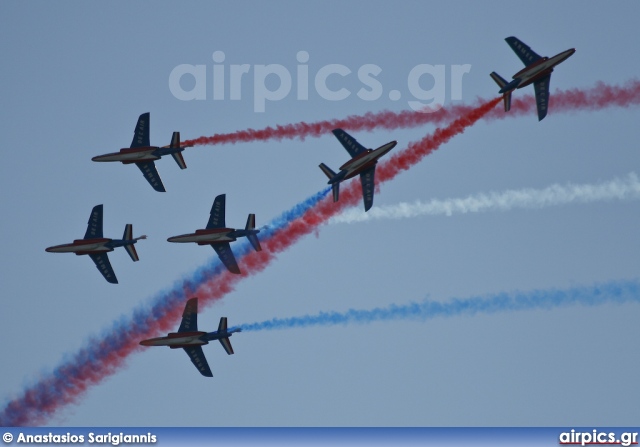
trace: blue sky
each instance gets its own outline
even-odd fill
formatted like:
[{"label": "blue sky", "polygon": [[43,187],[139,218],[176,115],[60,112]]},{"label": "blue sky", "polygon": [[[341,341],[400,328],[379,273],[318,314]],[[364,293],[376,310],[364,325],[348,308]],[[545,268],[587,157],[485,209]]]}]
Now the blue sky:
[{"label": "blue sky", "polygon": [[[640,62],[629,54],[640,42],[636,27],[640,5],[622,1],[609,10],[594,2],[483,3],[457,2],[188,3],[150,2],[116,3],[107,8],[95,3],[4,3],[0,4],[4,155],[0,178],[4,211],[0,323],[3,329],[1,398],[10,398],[115,320],[215,256],[209,247],[169,244],[165,238],[204,227],[214,196],[227,193],[227,225],[241,227],[253,211],[259,226],[326,186],[319,162],[338,168],[348,156],[332,135],[301,141],[262,142],[188,149],[184,154],[188,169],[181,171],[169,157],[156,163],[168,192],[155,193],[134,166],[91,163],[91,157],[129,146],[138,114],[151,112],[151,144],[168,145],[172,131],[180,131],[183,139],[250,128],[409,108],[408,74],[419,64],[444,65],[444,79],[421,78],[422,89],[443,88],[447,106],[495,96],[498,88],[487,75],[493,70],[508,78],[522,66],[503,38],[514,34],[540,54],[550,56],[574,46],[578,52],[553,72],[551,89],[588,88],[600,81],[616,85],[638,76]],[[639,306],[626,304],[441,319],[236,334],[231,341],[237,354],[228,357],[217,344],[204,347],[215,378],[201,378],[183,353],[155,347],[129,358],[127,366],[56,416],[51,425],[176,426],[345,426],[622,425],[636,423]],[[319,312],[370,308],[425,299],[446,300],[506,291],[572,287],[602,281],[637,278],[640,246],[637,235],[638,201],[617,201],[548,208],[328,225],[285,252],[263,272],[244,281],[220,303],[201,311],[200,328],[213,331],[221,315],[232,325]],[[638,171],[637,108],[554,114],[552,95],[549,116],[541,123],[533,116],[477,124],[380,190],[373,206],[563,183],[594,183]],[[136,245],[141,262],[133,264],[122,248],[109,255],[120,284],[108,284],[85,257],[45,253],[44,248],[83,237],[91,207],[104,203],[104,235],[119,238],[126,223],[150,238]],[[265,112],[255,112],[257,65],[279,64],[292,74],[292,90],[283,100],[265,102]],[[224,66],[249,64],[240,99],[213,100],[213,52],[225,52]],[[206,100],[182,101],[171,93],[168,77],[180,64],[206,65]],[[367,148],[397,139],[399,150],[434,130],[434,126],[353,134]],[[314,88],[313,77],[329,63],[347,66],[351,75],[330,77],[328,87],[352,92],[345,100],[327,101]],[[374,101],[360,99],[358,68],[376,64],[384,94]],[[299,51],[308,52],[309,98],[296,99]],[[452,100],[451,73],[455,65],[471,65],[461,84],[461,100]],[[389,99],[390,90],[400,91],[400,100]],[[532,94],[530,87],[514,95]]]}]

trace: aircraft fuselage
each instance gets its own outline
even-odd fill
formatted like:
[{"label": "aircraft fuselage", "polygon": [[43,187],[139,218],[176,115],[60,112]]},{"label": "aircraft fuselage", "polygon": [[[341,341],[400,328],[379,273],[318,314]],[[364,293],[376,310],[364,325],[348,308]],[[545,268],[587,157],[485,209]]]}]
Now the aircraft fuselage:
[{"label": "aircraft fuselage", "polygon": [[[340,167],[340,172],[336,177],[340,177],[341,181],[351,178],[372,167],[377,163],[378,159],[395,147],[397,143],[396,141],[392,141],[374,150],[369,149],[366,151],[348,161]],[[342,172],[346,172],[343,175]]]},{"label": "aircraft fuselage", "polygon": [[100,238],[98,239],[86,239],[74,240],[74,243],[58,245],[46,248],[44,251],[56,253],[64,253],[68,252],[80,255],[92,253],[96,253],[109,252],[115,250],[107,244],[113,240],[106,238]]},{"label": "aircraft fuselage", "polygon": [[231,228],[216,228],[214,229],[202,229],[198,230],[194,233],[180,235],[168,238],[168,242],[173,242],[186,243],[191,242],[196,243],[199,245],[208,245],[214,243],[219,243],[232,242],[236,240],[233,233],[239,231]]},{"label": "aircraft fuselage", "polygon": [[124,148],[117,152],[97,156],[92,158],[93,161],[100,162],[121,162],[125,164],[146,161],[152,161],[160,159],[162,157],[153,153],[160,148],[151,146],[149,147]]},{"label": "aircraft fuselage", "polygon": [[173,349],[194,346],[204,345],[208,344],[208,340],[204,339],[203,336],[207,332],[197,331],[195,332],[188,332],[170,333],[165,337],[154,338],[142,341],[140,344],[146,346],[168,346]]},{"label": "aircraft fuselage", "polygon": [[121,162],[125,164],[144,162],[159,160],[162,156],[184,151],[185,147],[161,147],[149,146],[147,147],[124,148],[117,152],[97,156],[92,158],[93,161],[100,162]]},{"label": "aircraft fuselage", "polygon": [[514,80],[500,90],[500,93],[504,93],[510,90],[519,89],[525,87],[542,78],[550,74],[554,70],[552,69],[575,53],[576,49],[569,49],[550,58],[544,57],[515,74],[512,78]]},{"label": "aircraft fuselage", "polygon": [[179,348],[183,348],[191,346],[199,346],[208,344],[210,341],[222,339],[230,337],[235,332],[239,332],[241,329],[234,329],[224,332],[219,332],[217,331],[208,333],[202,331],[169,333],[168,336],[149,339],[141,341],[140,344],[146,346],[168,346],[173,349]]},{"label": "aircraft fuselage", "polygon": [[95,239],[82,239],[76,240],[72,243],[53,246],[45,249],[46,252],[61,253],[74,253],[78,255],[85,255],[95,253],[102,253],[114,251],[114,248],[129,245],[135,244],[138,239],[128,240],[118,240],[106,238],[97,238]]}]

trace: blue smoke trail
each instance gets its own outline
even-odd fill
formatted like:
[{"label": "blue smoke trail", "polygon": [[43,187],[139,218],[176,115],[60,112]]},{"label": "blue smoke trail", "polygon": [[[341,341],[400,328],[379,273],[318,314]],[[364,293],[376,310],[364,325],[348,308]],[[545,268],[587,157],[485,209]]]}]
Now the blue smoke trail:
[{"label": "blue smoke trail", "polygon": [[[216,277],[223,271],[224,267],[216,256],[191,274],[178,281],[174,282],[173,286],[158,293],[145,304],[137,306],[129,316],[123,315],[98,335],[89,337],[84,343],[82,348],[74,354],[66,354],[60,363],[48,374],[43,374],[20,392],[20,396],[12,400],[7,399],[0,404],[0,426],[15,426],[41,424],[60,407],[72,402],[90,386],[98,383],[105,377],[114,373],[128,355],[139,347],[136,343],[132,344],[132,340],[139,340],[151,330],[157,321],[169,321],[180,316],[175,311],[183,308],[186,294],[197,289],[198,285]],[[328,194],[331,188],[325,188],[272,220],[261,236],[264,241],[271,237],[278,231],[286,228],[289,223],[300,217]],[[251,248],[249,242],[233,247],[237,257],[241,258],[247,254]]]},{"label": "blue smoke trail", "polygon": [[[213,256],[207,263],[181,279],[175,281],[171,287],[159,292],[151,299],[151,303],[137,307],[133,312],[133,321],[141,322],[147,320],[150,312],[156,320],[163,318],[167,309],[184,306],[184,290],[196,290],[198,286],[226,269],[217,256]],[[299,218],[312,208],[330,192],[332,188],[328,187],[311,196],[274,218],[262,228],[258,238],[265,240],[271,237],[277,232],[283,229],[293,221]],[[244,237],[241,241],[237,241],[232,248],[237,259],[241,263],[241,259],[254,249]],[[114,330],[118,331],[128,327],[132,324],[131,320],[123,316],[120,320],[115,323],[112,328],[105,329],[104,334],[114,334]],[[142,330],[147,329],[142,326]]]},{"label": "blue smoke trail", "polygon": [[438,317],[471,316],[478,314],[490,314],[498,312],[518,311],[540,309],[549,309],[574,305],[595,306],[610,303],[620,304],[633,302],[640,303],[640,280],[619,280],[588,286],[583,286],[564,289],[549,289],[526,292],[503,293],[460,299],[456,298],[446,302],[425,301],[418,303],[414,302],[403,305],[393,304],[387,307],[364,310],[351,309],[345,312],[322,312],[318,314],[298,317],[279,318],[239,326],[244,332],[321,326],[346,325],[351,323],[364,324],[378,321],[405,320],[424,321]]}]

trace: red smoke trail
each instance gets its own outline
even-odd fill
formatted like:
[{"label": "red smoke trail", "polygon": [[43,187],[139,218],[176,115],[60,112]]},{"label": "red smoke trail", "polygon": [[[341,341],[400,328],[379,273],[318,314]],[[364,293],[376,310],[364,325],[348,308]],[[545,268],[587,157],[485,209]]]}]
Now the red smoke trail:
[{"label": "red smoke trail", "polygon": [[[590,89],[573,89],[551,93],[549,103],[549,115],[556,113],[563,113],[575,111],[592,111],[612,107],[620,107],[625,108],[640,104],[640,80],[630,80],[623,86],[613,86],[600,82]],[[488,114],[486,119],[490,120],[508,117],[517,117],[527,114],[535,115],[536,107],[534,96],[527,95],[521,98],[513,98],[510,111],[505,113],[502,109],[497,109]]]},{"label": "red smoke trail", "polygon": [[477,101],[475,105],[458,105],[447,108],[424,108],[425,112],[407,111],[396,112],[386,111],[375,113],[367,113],[361,116],[355,115],[342,119],[325,120],[312,123],[302,122],[255,130],[249,129],[223,134],[216,134],[210,137],[205,136],[185,141],[183,145],[208,145],[258,141],[289,139],[298,138],[303,141],[306,137],[317,137],[325,135],[335,128],[344,128],[354,131],[364,130],[369,131],[378,128],[394,129],[399,128],[410,128],[429,123],[440,124],[448,122],[478,106],[482,101]]},{"label": "red smoke trail", "polygon": [[[429,113],[412,111],[368,113],[361,116],[352,116],[338,120],[328,120],[311,123],[303,122],[255,130],[251,129],[199,138],[185,141],[187,145],[211,145],[244,142],[289,139],[299,139],[303,140],[307,137],[319,137],[338,127],[353,131],[369,131],[380,128],[385,129],[410,128],[428,124],[441,124],[450,122],[454,119],[475,109],[485,101],[479,100],[473,106],[455,105]],[[550,95],[549,114],[586,110],[597,110],[610,107],[627,107],[640,104],[640,80],[630,80],[623,86],[613,86],[601,83],[587,89],[558,90]],[[527,114],[535,115],[536,105],[533,95],[519,96],[519,91],[514,93],[511,110],[507,113],[500,109],[496,109],[483,118],[488,120],[512,118]]]},{"label": "red smoke trail", "polygon": [[[129,355],[141,349],[140,340],[173,330],[180,319],[186,298],[196,295],[204,305],[209,305],[231,292],[239,281],[264,270],[275,257],[347,207],[361,203],[362,198],[360,182],[351,182],[342,190],[339,203],[333,203],[331,197],[326,197],[298,218],[293,220],[286,226],[261,242],[264,251],[258,252],[251,251],[240,258],[243,275],[234,275],[225,270],[210,271],[196,284],[184,282],[182,289],[163,299],[163,305],[154,307],[152,312],[135,311],[132,320],[136,324],[126,321],[115,324],[113,329],[100,337],[93,337],[87,345],[51,374],[24,392],[22,396],[11,401],[0,413],[0,426],[43,425],[56,411],[69,404],[74,403],[92,386],[97,385],[123,367]],[[502,99],[496,98],[468,111],[447,126],[422,139],[379,165],[377,177],[378,184],[393,179],[398,173],[409,168],[488,114]]]},{"label": "red smoke trail", "polygon": [[[204,304],[210,304],[230,292],[242,278],[262,271],[276,256],[345,208],[361,202],[361,191],[358,182],[352,182],[343,189],[340,202],[334,205],[329,197],[262,243],[265,248],[262,252],[251,252],[242,258],[244,275],[232,275],[227,272],[211,272],[196,288],[186,283],[183,291],[168,297],[169,304],[151,313],[134,314],[135,325],[121,325],[117,330],[100,337],[93,337],[88,344],[91,348],[82,349],[50,375],[25,391],[22,396],[11,401],[0,413],[0,425],[10,426],[43,424],[59,409],[68,404],[76,402],[90,387],[98,384],[122,367],[129,355],[141,349],[139,340],[173,330],[181,315],[185,299],[196,294]],[[337,126],[353,130],[390,129],[451,121],[455,116],[461,116],[447,126],[393,156],[386,162],[380,164],[377,175],[378,184],[392,179],[400,172],[409,168],[454,136],[481,119],[496,119],[530,114],[534,117],[535,103],[531,95],[512,100],[512,109],[508,114],[498,108],[492,109],[501,99],[480,103],[479,107],[455,106],[432,113],[406,112],[384,112],[309,124],[301,123],[260,130],[250,130],[187,141],[186,144],[216,144],[284,138],[301,138],[323,135]],[[550,113],[600,109],[613,106],[624,107],[640,104],[640,81],[632,81],[623,87],[600,84],[588,90],[577,89],[555,92],[550,98]]]},{"label": "red smoke trail", "polygon": [[[318,226],[326,222],[332,217],[348,207],[359,204],[362,200],[361,183],[354,181],[347,184],[341,191],[339,202],[333,204],[332,197],[328,196],[300,217],[262,243],[264,250],[260,252],[252,251],[242,257],[243,275],[232,275],[227,272],[201,284],[194,292],[204,304],[213,302],[232,290],[236,283],[241,277],[250,276],[263,270],[280,253],[288,249],[302,237],[316,230]],[[376,180],[378,184],[391,180],[402,171],[407,170],[454,137],[464,131],[486,115],[500,102],[502,98],[497,98],[470,109],[446,127],[437,129],[434,133],[415,143],[410,144],[408,148],[396,154],[387,161],[379,164],[376,170]],[[181,308],[176,312],[182,312]]]}]

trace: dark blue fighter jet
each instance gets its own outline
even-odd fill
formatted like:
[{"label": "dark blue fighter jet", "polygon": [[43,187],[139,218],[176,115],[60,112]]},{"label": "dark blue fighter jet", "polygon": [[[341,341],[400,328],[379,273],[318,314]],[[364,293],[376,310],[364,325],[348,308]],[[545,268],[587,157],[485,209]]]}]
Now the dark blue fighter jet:
[{"label": "dark blue fighter jet", "polygon": [[103,238],[103,205],[98,205],[93,208],[90,216],[87,229],[84,238],[76,240],[72,243],[54,246],[44,249],[48,252],[61,253],[74,253],[77,255],[89,255],[100,272],[109,283],[118,283],[116,276],[110,263],[107,253],[112,251],[118,247],[124,247],[134,262],[139,260],[134,244],[141,239],[147,239],[144,235],[137,238],[132,238],[132,224],[126,224],[122,240]]},{"label": "dark blue fighter jet", "polygon": [[165,337],[154,338],[141,341],[140,344],[146,346],[168,346],[172,349],[183,348],[188,355],[194,365],[203,376],[208,377],[213,377],[212,373],[202,349],[202,346],[207,344],[211,341],[218,340],[229,355],[234,354],[229,338],[233,333],[242,331],[238,328],[227,329],[227,317],[221,317],[217,331],[206,333],[208,332],[198,331],[197,318],[198,298],[192,298],[188,300],[184,310],[181,323],[178,332],[170,333]]},{"label": "dark blue fighter jet", "polygon": [[392,141],[374,150],[366,148],[359,143],[350,135],[342,129],[333,129],[333,133],[347,151],[352,158],[340,167],[340,172],[336,173],[323,163],[319,165],[320,168],[329,179],[328,184],[332,185],[333,197],[334,202],[339,201],[339,184],[343,181],[353,177],[359,174],[361,182],[365,211],[369,210],[373,203],[375,183],[375,169],[378,159],[395,147],[398,142]]},{"label": "dark blue fighter jet", "polygon": [[529,85],[533,83],[535,92],[536,102],[539,122],[546,116],[548,110],[550,77],[554,67],[562,62],[574,54],[576,50],[572,48],[558,54],[552,57],[542,57],[535,53],[531,48],[515,37],[512,36],[505,39],[508,44],[521,60],[525,64],[525,68],[514,75],[512,81],[508,82],[495,72],[490,74],[493,80],[499,85],[500,89],[499,93],[503,94],[505,111],[510,110],[511,100],[511,93],[515,90]]},{"label": "dark blue fighter jet", "polygon": [[180,132],[173,132],[170,145],[161,147],[151,146],[149,134],[150,122],[150,113],[145,113],[140,115],[134,132],[134,136],[130,148],[123,148],[118,152],[101,155],[92,158],[93,161],[100,162],[120,162],[124,164],[130,164],[135,163],[141,171],[145,178],[156,191],[165,192],[165,188],[153,161],[160,159],[163,155],[171,155],[182,170],[187,168],[181,152],[186,148],[192,146],[180,146]]}]

